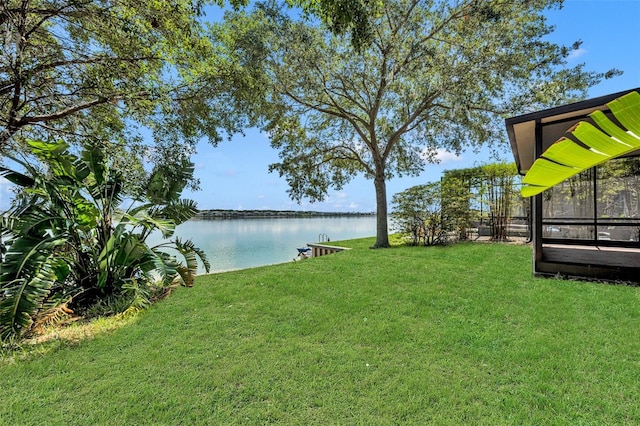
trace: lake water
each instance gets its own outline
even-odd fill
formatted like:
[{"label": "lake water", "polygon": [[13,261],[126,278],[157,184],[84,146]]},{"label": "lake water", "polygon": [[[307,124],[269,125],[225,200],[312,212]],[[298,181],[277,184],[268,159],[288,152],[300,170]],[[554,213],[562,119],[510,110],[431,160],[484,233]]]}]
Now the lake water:
[{"label": "lake water", "polygon": [[[298,254],[297,248],[305,247],[307,243],[313,243],[328,239],[332,242],[342,240],[374,236],[376,232],[376,216],[360,216],[356,217],[287,218],[257,219],[201,220],[191,220],[177,227],[175,235],[184,239],[190,239],[206,253],[211,265],[211,272],[227,271],[292,261]],[[148,242],[152,245],[160,241],[152,236]]]}]

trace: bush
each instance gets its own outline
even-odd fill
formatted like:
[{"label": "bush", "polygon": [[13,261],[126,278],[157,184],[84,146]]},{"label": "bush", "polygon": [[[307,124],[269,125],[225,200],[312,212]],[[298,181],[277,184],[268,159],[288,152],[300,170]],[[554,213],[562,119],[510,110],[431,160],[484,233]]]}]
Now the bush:
[{"label": "bush", "polygon": [[410,244],[427,246],[445,244],[449,241],[449,234],[452,229],[452,224],[442,212],[442,194],[440,182],[412,187],[392,197],[393,208],[391,216],[395,228],[409,237]]},{"label": "bush", "polygon": [[[135,207],[121,208],[125,196],[121,174],[109,168],[109,162],[101,148],[87,146],[79,156],[71,153],[67,144],[30,141],[29,146],[35,158],[25,159],[11,158],[24,169],[23,173],[0,166],[0,174],[21,189],[11,209],[3,216],[1,226],[5,244],[0,275],[0,339],[20,337],[32,328],[38,315],[61,305],[80,311],[106,300],[110,306],[115,301],[127,301],[129,307],[140,308],[148,304],[152,288],[169,287],[178,283],[191,287],[200,257],[208,272],[209,264],[205,255],[189,241],[174,240],[154,247],[146,245],[146,238],[154,231],[161,232],[165,239],[171,238],[176,226],[192,217],[197,211],[195,202],[178,198],[193,170],[192,164],[183,162],[180,176],[166,176],[167,172],[161,169],[152,171],[146,186],[147,192],[131,202]],[[172,253],[179,255],[185,262],[180,261]]]}]

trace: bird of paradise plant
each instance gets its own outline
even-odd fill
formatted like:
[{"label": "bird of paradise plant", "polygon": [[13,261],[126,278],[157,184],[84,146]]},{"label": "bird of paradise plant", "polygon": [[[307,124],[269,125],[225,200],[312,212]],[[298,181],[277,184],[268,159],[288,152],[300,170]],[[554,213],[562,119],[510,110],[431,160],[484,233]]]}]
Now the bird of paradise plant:
[{"label": "bird of paradise plant", "polygon": [[[193,171],[192,163],[182,162],[178,176],[167,176],[164,170],[156,169],[150,175],[145,194],[132,202],[130,208],[123,208],[125,197],[122,178],[117,171],[109,167],[110,162],[100,147],[85,146],[79,156],[74,154],[65,142],[52,143],[29,140],[28,146],[36,161],[12,157],[22,171],[0,167],[0,175],[19,187],[20,191],[11,209],[2,216],[0,225],[4,242],[4,252],[0,268],[0,338],[4,339],[23,335],[30,330],[37,315],[52,307],[67,304],[75,309],[88,307],[104,298],[134,293],[130,303],[148,304],[150,289],[154,286],[165,288],[178,283],[191,286],[200,259],[208,273],[210,266],[205,254],[190,242],[176,238],[152,248],[145,243],[147,238],[153,231],[160,232],[165,239],[171,238],[177,225],[187,220],[198,211],[194,201],[180,199],[180,195]],[[175,254],[182,256],[183,263]]]}]

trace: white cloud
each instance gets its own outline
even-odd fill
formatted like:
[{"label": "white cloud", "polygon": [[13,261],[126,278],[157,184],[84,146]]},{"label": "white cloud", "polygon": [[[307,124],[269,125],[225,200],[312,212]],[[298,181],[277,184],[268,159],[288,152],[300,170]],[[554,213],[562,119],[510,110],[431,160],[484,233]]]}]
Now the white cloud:
[{"label": "white cloud", "polygon": [[435,157],[440,163],[440,164],[444,164],[453,161],[461,161],[462,157],[448,151],[442,148],[438,148]]},{"label": "white cloud", "polygon": [[426,148],[422,150],[421,155],[422,159],[427,163],[436,163],[443,164],[454,161],[461,161],[464,159],[462,157],[450,152],[443,148],[439,148],[434,151],[430,148]]},{"label": "white cloud", "polygon": [[358,204],[353,202],[352,201],[349,205],[349,208],[352,209],[356,209],[358,208]]},{"label": "white cloud", "polygon": [[572,50],[569,55],[568,58],[570,60],[579,58],[583,56],[587,53],[587,50],[583,48],[577,48],[579,49]]}]

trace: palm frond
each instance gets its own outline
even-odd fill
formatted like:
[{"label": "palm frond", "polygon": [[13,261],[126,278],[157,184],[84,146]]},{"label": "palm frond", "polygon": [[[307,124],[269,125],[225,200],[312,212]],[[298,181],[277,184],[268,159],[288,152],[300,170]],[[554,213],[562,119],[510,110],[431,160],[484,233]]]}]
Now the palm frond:
[{"label": "palm frond", "polygon": [[82,162],[87,169],[87,177],[91,172],[96,186],[101,186],[106,182],[108,174],[108,170],[105,166],[105,154],[99,147],[93,147],[92,148],[83,150],[82,155]]},{"label": "palm frond", "polygon": [[149,306],[150,302],[150,292],[145,286],[140,284],[136,279],[129,279],[122,287],[124,294],[129,298],[130,302],[129,307],[122,313],[126,315],[134,313]]},{"label": "palm frond", "polygon": [[33,186],[35,182],[34,179],[21,173],[12,170],[5,167],[0,166],[0,176],[4,177],[10,182],[21,187],[29,187]]},{"label": "palm frond", "polygon": [[136,235],[129,233],[122,225],[118,225],[98,256],[98,287],[104,288],[110,285],[116,288],[121,288],[124,282],[139,268],[139,264],[144,258],[149,249],[139,241]]},{"label": "palm frond", "polygon": [[135,217],[142,212],[148,211],[155,205],[151,203],[143,203],[143,204],[133,207],[127,210],[126,213],[129,217]]},{"label": "palm frond", "polygon": [[197,272],[198,264],[198,257],[203,262],[206,272],[209,272],[210,268],[210,264],[206,255],[202,250],[196,247],[192,240],[181,241],[178,237],[173,242],[177,251],[182,254],[185,261],[184,269],[181,275],[186,286],[191,286]]},{"label": "palm frond", "polygon": [[19,218],[12,215],[4,215],[0,217],[0,234],[5,235],[10,235],[15,232],[19,230],[21,226],[21,221]]},{"label": "palm frond", "polygon": [[145,209],[137,212],[135,216],[125,213],[123,215],[123,220],[127,223],[131,224],[134,226],[140,226],[147,230],[157,230],[161,232],[164,239],[170,238],[175,232],[176,223],[171,219],[156,217],[149,214]]},{"label": "palm frond", "polygon": [[48,327],[56,326],[70,319],[73,312],[68,306],[67,302],[59,304],[56,304],[51,307],[42,310],[34,320],[33,326],[32,328],[35,333],[43,331]]},{"label": "palm frond", "polygon": [[178,225],[194,217],[198,212],[197,204],[195,201],[188,199],[181,199],[170,203],[163,208],[158,213],[158,215],[164,218],[172,219],[176,225]]},{"label": "palm frond", "polygon": [[177,267],[177,271],[180,277],[180,279],[182,283],[185,287],[193,287],[195,277],[191,270],[189,270],[186,266],[182,265],[181,265]]},{"label": "palm frond", "polygon": [[178,274],[177,268],[180,266],[174,257],[165,252],[158,250],[158,248],[148,249],[143,262],[141,262],[140,267],[146,274],[150,275],[154,273],[160,276],[163,286],[168,286],[172,284]]},{"label": "palm frond", "polygon": [[5,339],[13,335],[19,335],[30,328],[33,322],[32,318],[41,306],[57,279],[56,273],[52,264],[53,258],[49,257],[38,264],[32,276],[24,276],[10,281],[6,280],[8,274],[3,270],[1,276],[0,319],[0,339]]},{"label": "palm frond", "polygon": [[156,167],[151,174],[148,182],[146,195],[149,200],[156,204],[164,204],[168,202],[177,201],[186,185],[193,175],[194,169],[194,164],[185,158],[179,163],[174,164],[173,167]]},{"label": "palm frond", "polygon": [[206,273],[210,273],[211,265],[205,252],[201,249],[197,247],[193,246],[192,249],[197,256],[199,257],[203,264]]}]

